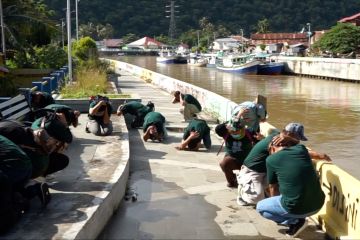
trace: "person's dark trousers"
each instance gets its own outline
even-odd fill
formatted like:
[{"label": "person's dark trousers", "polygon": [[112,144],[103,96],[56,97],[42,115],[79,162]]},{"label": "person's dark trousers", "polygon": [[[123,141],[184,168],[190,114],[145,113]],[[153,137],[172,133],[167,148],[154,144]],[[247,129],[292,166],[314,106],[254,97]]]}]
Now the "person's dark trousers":
[{"label": "person's dark trousers", "polygon": [[62,170],[68,166],[69,162],[69,157],[61,153],[58,153],[54,152],[49,155],[49,164],[47,169],[44,174],[44,178],[47,175],[54,173],[58,171]]},{"label": "person's dark trousers", "polygon": [[226,155],[220,163],[220,166],[225,175],[229,187],[237,187],[237,181],[236,176],[233,172],[233,170],[240,170],[242,165],[242,164],[237,162],[235,158],[229,155]]},{"label": "person's dark trousers", "polygon": [[28,209],[29,205],[28,201],[25,200],[19,193],[15,193],[12,186],[11,182],[8,178],[6,174],[4,174],[0,169],[0,234],[6,233],[19,219],[24,211]]}]

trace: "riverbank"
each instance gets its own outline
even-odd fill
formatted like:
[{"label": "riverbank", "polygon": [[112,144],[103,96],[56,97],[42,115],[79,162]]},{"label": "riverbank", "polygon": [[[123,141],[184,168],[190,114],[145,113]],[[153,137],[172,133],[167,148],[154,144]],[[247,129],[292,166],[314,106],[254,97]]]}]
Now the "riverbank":
[{"label": "riverbank", "polygon": [[352,59],[330,58],[323,58],[301,57],[291,57],[277,56],[275,59],[280,62],[286,62],[286,67],[285,71],[292,74],[296,74],[302,76],[324,79],[329,80],[337,80],[358,83],[360,83],[360,59]]},{"label": "riverbank", "polygon": [[[355,189],[360,189],[360,181],[349,174],[334,164],[319,162],[317,168],[323,188],[323,190],[326,194],[327,198],[322,210],[314,219],[323,225],[321,226],[328,231],[334,237],[349,236],[359,238],[357,229],[360,229],[360,223],[359,216],[355,213],[360,206],[352,203],[358,202],[357,197],[357,193],[354,193],[354,186],[359,186]],[[125,70],[139,77],[152,86],[159,88],[169,93],[175,90],[179,90],[186,93],[190,93],[197,97],[204,107],[205,111],[211,112],[215,116],[221,121],[227,120],[231,114],[231,111],[236,103],[214,93],[199,87],[134,65],[123,62],[115,61],[110,61],[116,72]],[[354,217],[349,218],[350,215]]]}]

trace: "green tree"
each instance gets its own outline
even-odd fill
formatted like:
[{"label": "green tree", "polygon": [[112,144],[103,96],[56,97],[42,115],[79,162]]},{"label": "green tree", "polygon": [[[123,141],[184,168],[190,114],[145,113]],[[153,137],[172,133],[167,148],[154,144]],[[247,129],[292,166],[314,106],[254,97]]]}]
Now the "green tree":
[{"label": "green tree", "polygon": [[41,47],[35,47],[35,52],[33,65],[38,68],[51,69],[56,69],[61,67],[65,65],[67,61],[67,54],[64,49],[63,49],[58,46],[53,44],[51,44]]},{"label": "green tree", "polygon": [[95,41],[92,38],[88,37],[84,37],[73,43],[72,48],[72,54],[78,61],[79,59],[80,64],[86,64],[87,61],[97,60],[98,56],[98,54]]},{"label": "green tree", "polygon": [[359,49],[360,41],[360,28],[351,24],[347,23],[339,23],[333,27],[321,37],[321,39],[316,42],[311,48],[322,50],[320,51],[329,51],[334,54],[348,54],[356,51]]},{"label": "green tree", "polygon": [[263,20],[259,20],[257,23],[257,33],[268,33],[269,31],[269,23],[268,19],[261,19]]},{"label": "green tree", "polygon": [[86,23],[88,24],[80,24],[79,27],[79,35],[81,38],[88,37],[92,38],[93,39],[97,39],[97,32],[96,25],[94,23],[90,22]]},{"label": "green tree", "polygon": [[130,43],[138,39],[138,36],[137,35],[132,33],[130,33],[126,34],[125,36],[123,36],[122,40],[123,38],[123,43],[126,44]]}]

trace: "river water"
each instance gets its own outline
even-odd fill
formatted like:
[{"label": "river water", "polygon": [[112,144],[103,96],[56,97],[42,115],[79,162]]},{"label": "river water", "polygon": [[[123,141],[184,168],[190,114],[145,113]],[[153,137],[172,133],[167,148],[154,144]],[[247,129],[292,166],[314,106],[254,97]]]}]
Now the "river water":
[{"label": "river water", "polygon": [[191,66],[184,64],[156,64],[156,57],[144,57],[122,56],[117,59],[181,80],[214,92],[238,103],[249,100],[254,100],[258,93],[268,98],[268,110],[269,116],[268,121],[281,130],[288,122],[299,122],[305,125],[305,134],[309,140],[306,145],[316,151],[326,153],[332,158],[333,162],[358,179],[360,179],[360,97],[360,84],[293,76],[272,76],[244,75],[220,72],[215,68],[207,68]]}]

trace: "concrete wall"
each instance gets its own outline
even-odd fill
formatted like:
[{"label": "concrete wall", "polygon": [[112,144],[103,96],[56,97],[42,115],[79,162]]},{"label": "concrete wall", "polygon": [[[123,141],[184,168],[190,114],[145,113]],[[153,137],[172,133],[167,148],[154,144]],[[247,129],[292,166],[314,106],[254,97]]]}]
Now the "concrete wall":
[{"label": "concrete wall", "polygon": [[202,88],[195,86],[161,74],[127,63],[113,60],[109,60],[112,66],[117,73],[119,69],[125,70],[143,79],[148,82],[158,86],[164,90],[170,93],[178,90],[184,93],[192,94],[194,96],[198,99],[203,108],[203,111],[209,113],[221,121],[225,121],[229,119],[231,115],[232,111],[237,104],[219,95]]},{"label": "concrete wall", "polygon": [[[320,212],[312,217],[313,220],[318,222],[327,233],[333,238],[352,239],[360,239],[360,181],[356,179],[335,165],[334,164],[320,161],[316,167],[319,175],[323,190],[326,195],[325,203]],[[156,85],[169,92],[177,90],[192,94],[198,98],[206,111],[218,116],[219,120],[224,121],[230,118],[232,109],[236,106],[236,103],[209,91],[178,80],[140,67],[123,62],[109,60],[114,70],[123,69],[143,79],[148,82]],[[315,71],[313,68],[327,65],[325,63],[317,62],[306,62],[306,58],[291,58],[296,62],[292,63],[305,66],[303,70],[311,71]],[[271,124],[265,123],[260,126],[261,132],[265,135],[274,128]],[[334,59],[330,59],[328,63],[335,66],[337,65]],[[351,66],[353,60],[343,59],[349,62],[348,65]],[[360,74],[360,68],[357,73]]]},{"label": "concrete wall", "polygon": [[298,57],[288,57],[278,56],[276,59],[287,63],[287,70],[296,74],[317,76],[324,77],[340,79],[356,81],[360,81],[360,59],[351,59],[329,58],[320,58]]}]

